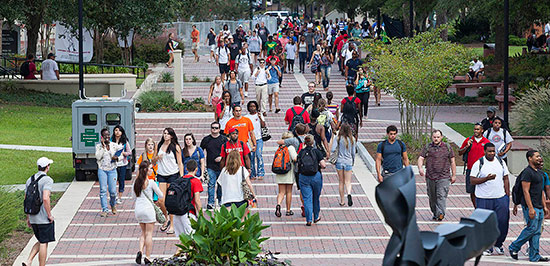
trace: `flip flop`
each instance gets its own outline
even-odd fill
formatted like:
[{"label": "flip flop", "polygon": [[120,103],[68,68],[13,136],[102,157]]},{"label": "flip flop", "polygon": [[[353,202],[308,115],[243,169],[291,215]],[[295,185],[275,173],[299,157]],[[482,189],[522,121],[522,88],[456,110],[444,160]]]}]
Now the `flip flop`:
[{"label": "flip flop", "polygon": [[170,229],[165,232],[168,234],[174,234],[174,232],[175,234],[174,229]]},{"label": "flip flop", "polygon": [[277,204],[275,214],[277,217],[281,217],[281,213],[280,209],[281,207],[282,206],[278,205]]},{"label": "flip flop", "polygon": [[286,216],[290,216],[294,215],[293,211],[291,210],[286,212]]},{"label": "flip flop", "polygon": [[168,219],[168,221],[166,225],[162,225],[160,228],[160,229],[162,232],[166,231],[169,227],[171,223]]}]

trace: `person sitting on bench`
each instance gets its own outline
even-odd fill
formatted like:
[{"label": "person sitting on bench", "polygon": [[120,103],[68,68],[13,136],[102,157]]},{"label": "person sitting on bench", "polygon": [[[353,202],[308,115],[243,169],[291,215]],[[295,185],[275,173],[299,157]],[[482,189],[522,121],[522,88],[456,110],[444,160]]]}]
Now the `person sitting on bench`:
[{"label": "person sitting on bench", "polygon": [[473,60],[471,63],[468,74],[466,76],[466,81],[468,82],[475,79],[480,82],[481,82],[481,74],[482,76],[484,70],[484,66],[482,62],[477,58],[473,58]]}]

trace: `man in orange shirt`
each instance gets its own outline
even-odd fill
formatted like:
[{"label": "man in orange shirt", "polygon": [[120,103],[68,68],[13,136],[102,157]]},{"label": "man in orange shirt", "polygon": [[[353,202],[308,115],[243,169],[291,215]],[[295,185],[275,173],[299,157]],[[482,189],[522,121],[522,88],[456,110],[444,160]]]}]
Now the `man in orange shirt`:
[{"label": "man in orange shirt", "polygon": [[200,32],[197,30],[196,25],[193,25],[192,27],[193,29],[191,33],[192,45],[192,51],[195,56],[195,62],[199,62],[199,57],[197,51],[199,47],[200,40],[199,36]]},{"label": "man in orange shirt", "polygon": [[[225,127],[224,132],[229,132],[229,130],[233,128],[237,129],[239,134],[237,139],[250,145],[250,149],[253,153],[256,149],[256,138],[254,132],[254,127],[252,122],[249,118],[242,116],[242,107],[238,105],[233,107],[233,117],[227,122]],[[247,142],[251,139],[251,143]]]}]

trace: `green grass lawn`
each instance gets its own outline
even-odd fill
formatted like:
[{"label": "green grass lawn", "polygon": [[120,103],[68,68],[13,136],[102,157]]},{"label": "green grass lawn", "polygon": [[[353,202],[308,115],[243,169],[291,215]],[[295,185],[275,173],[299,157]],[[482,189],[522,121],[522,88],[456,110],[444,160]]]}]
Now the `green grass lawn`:
[{"label": "green grass lawn", "polygon": [[13,144],[43,146],[66,147],[72,147],[70,139],[71,135],[71,108],[67,108],[5,104],[0,104],[0,144]]},{"label": "green grass lawn", "polygon": [[472,123],[446,123],[446,125],[450,127],[465,137],[470,137],[471,135],[472,137],[474,124]]},{"label": "green grass lawn", "polygon": [[51,166],[49,174],[54,180],[54,182],[72,182],[74,175],[74,170],[72,164],[72,153],[66,153],[45,152],[37,151],[24,151],[0,149],[0,185],[17,184],[24,184],[30,176],[37,172],[37,167],[36,163],[37,159],[43,156],[47,157],[53,160],[54,162]]},{"label": "green grass lawn", "polygon": [[[527,46],[509,46],[509,57],[512,57],[518,54],[521,55],[522,51],[522,48]],[[472,49],[475,53],[475,54],[481,57],[482,55],[483,57],[483,47],[472,47],[474,48],[469,48]]]}]

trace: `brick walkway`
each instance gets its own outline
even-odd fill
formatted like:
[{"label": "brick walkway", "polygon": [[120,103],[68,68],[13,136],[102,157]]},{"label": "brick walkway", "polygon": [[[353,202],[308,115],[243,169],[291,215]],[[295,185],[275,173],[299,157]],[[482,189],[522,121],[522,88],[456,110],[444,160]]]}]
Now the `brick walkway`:
[{"label": "brick walkway", "polygon": [[[253,181],[258,197],[258,208],[251,211],[259,213],[263,221],[271,227],[264,231],[264,235],[272,238],[263,244],[263,249],[281,253],[280,258],[289,258],[296,265],[380,265],[389,234],[369,198],[375,198],[371,195],[366,195],[356,174],[367,175],[354,170],[353,187],[354,203],[353,207],[339,207],[338,202],[338,180],[334,166],[330,165],[323,172],[323,189],[321,199],[321,222],[311,227],[305,227],[305,220],[300,216],[298,191],[294,189],[293,208],[295,216],[277,218],[274,214],[277,190],[270,168],[276,143],[273,139],[264,144],[264,158],[267,175],[263,181]],[[91,189],[49,259],[48,264],[76,263],[91,265],[100,261],[114,265],[131,265],[137,251],[140,229],[135,220],[133,210],[134,201],[131,197],[131,182],[127,181],[127,187],[118,215],[105,218],[99,217],[99,188],[97,182]],[[209,131],[209,125],[212,119],[196,117],[191,119],[136,119],[137,141],[137,154],[142,153],[144,140],[149,137],[158,140],[164,127],[173,127],[179,136],[193,131],[198,143]],[[281,90],[280,100],[283,111],[279,114],[269,113],[266,119],[274,139],[278,139],[286,129],[283,121],[284,111],[291,106],[292,98],[296,95],[302,95],[302,90],[294,76],[286,73]],[[463,191],[464,176],[460,176],[456,182],[460,183],[451,187],[446,222],[457,222],[460,217],[469,216],[472,210],[467,196]],[[426,188],[423,178],[418,178],[417,183],[417,216],[421,230],[430,230],[440,223],[432,222],[425,192]],[[153,257],[169,256],[175,252],[178,241],[175,236],[160,232],[157,227],[153,236]],[[216,64],[208,64],[204,57],[199,64],[193,64],[187,57],[184,67],[188,78],[194,75],[202,78],[215,76],[217,72]],[[384,136],[386,126],[394,122],[366,121],[360,133],[360,140],[378,140]],[[345,96],[344,79],[333,71],[332,89],[338,102]],[[206,97],[208,92],[206,86],[197,86],[190,89],[184,88],[184,98]],[[515,238],[521,229],[521,218],[513,217],[508,238]],[[542,235],[541,254],[549,254],[550,234],[546,232]],[[397,104],[391,96],[383,95],[382,102],[388,105]],[[207,194],[206,190],[200,195],[205,207]],[[254,99],[254,93],[251,87],[248,99]],[[313,80],[313,75],[305,74],[306,80]],[[367,180],[371,186],[377,185],[374,180]],[[371,96],[370,104],[374,107],[374,100]],[[369,112],[376,112],[376,108],[372,108]],[[356,164],[363,164],[360,160]]]}]

